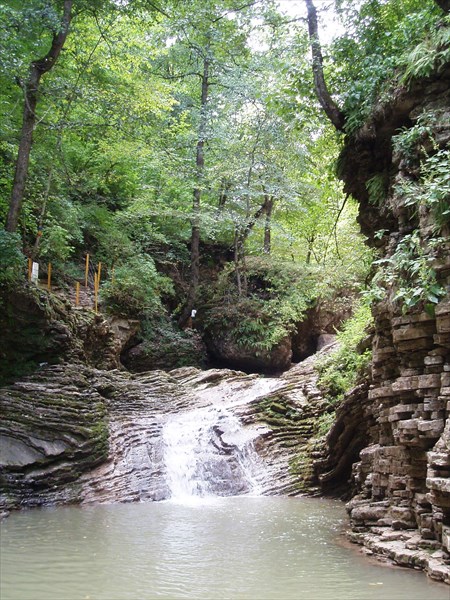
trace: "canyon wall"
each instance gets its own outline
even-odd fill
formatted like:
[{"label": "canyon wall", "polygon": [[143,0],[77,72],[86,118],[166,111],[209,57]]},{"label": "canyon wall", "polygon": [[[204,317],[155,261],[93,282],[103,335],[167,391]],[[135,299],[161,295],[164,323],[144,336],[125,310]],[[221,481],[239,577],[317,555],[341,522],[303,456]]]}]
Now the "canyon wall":
[{"label": "canyon wall", "polygon": [[[375,273],[373,312],[375,323],[372,366],[366,391],[356,390],[350,393],[338,411],[338,418],[328,437],[329,453],[327,460],[318,466],[323,486],[336,485],[353,462],[351,482],[352,498],[348,506],[355,541],[365,544],[367,551],[385,555],[400,564],[424,568],[435,578],[450,581],[448,567],[439,567],[427,558],[435,553],[450,564],[450,274],[449,209],[450,71],[448,67],[434,76],[398,90],[389,103],[377,107],[370,122],[348,139],[341,157],[341,174],[347,190],[360,201],[359,221],[370,245],[378,249],[379,271]],[[347,448],[356,440],[361,446],[361,436],[365,436],[364,446],[356,463]]]}]

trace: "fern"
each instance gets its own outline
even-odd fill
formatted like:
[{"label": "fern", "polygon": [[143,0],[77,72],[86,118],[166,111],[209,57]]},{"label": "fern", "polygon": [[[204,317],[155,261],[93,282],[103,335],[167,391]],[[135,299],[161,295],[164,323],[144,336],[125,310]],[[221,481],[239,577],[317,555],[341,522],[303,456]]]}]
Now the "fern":
[{"label": "fern", "polygon": [[368,192],[369,196],[369,200],[370,204],[380,206],[386,197],[387,193],[386,179],[383,174],[377,174],[366,182],[366,188]]},{"label": "fern", "polygon": [[406,68],[401,81],[402,84],[410,84],[413,80],[417,78],[430,76],[435,70],[439,69],[450,60],[450,17],[446,17],[443,26],[431,33],[430,37],[419,44],[405,56]]}]

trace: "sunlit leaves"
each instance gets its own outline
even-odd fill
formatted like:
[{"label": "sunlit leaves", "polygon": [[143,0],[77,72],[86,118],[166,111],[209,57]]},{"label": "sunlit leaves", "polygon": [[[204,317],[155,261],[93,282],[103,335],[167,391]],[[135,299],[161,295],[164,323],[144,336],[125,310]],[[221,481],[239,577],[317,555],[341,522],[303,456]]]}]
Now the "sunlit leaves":
[{"label": "sunlit leaves", "polygon": [[341,0],[340,4],[342,17],[346,26],[346,34],[337,39],[332,45],[331,49],[337,65],[335,76],[331,73],[334,90],[341,94],[347,118],[347,131],[351,133],[361,125],[367,117],[375,101],[386,98],[393,80],[398,80],[404,72],[409,79],[416,72],[425,73],[429,66],[434,64],[433,52],[430,48],[431,44],[423,43],[428,36],[436,37],[435,30],[442,14],[434,0],[407,0],[400,2],[396,0],[364,0],[358,7],[348,0]]}]

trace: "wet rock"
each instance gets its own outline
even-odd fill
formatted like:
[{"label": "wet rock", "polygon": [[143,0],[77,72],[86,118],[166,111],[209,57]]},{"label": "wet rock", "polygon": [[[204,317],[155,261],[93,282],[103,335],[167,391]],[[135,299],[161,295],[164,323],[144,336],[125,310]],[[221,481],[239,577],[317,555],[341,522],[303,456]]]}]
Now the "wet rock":
[{"label": "wet rock", "polygon": [[[78,363],[48,367],[13,385],[0,389],[0,402],[4,417],[0,430],[3,439],[1,459],[2,483],[0,505],[6,509],[23,505],[30,506],[69,502],[97,502],[159,500],[170,497],[163,434],[168,419],[189,417],[192,411],[215,411],[204,437],[209,450],[204,466],[209,470],[207,490],[220,495],[249,492],[248,485],[239,473],[241,468],[236,450],[251,441],[262,462],[255,480],[261,493],[294,495],[318,489],[318,483],[312,460],[321,456],[324,438],[314,424],[327,408],[315,384],[314,356],[277,378],[266,378],[226,369],[201,370],[186,366],[167,372],[155,370],[133,375],[120,370],[100,371]],[[227,414],[240,421],[241,429],[236,431]]]},{"label": "wet rock", "polygon": [[205,335],[205,340],[209,353],[213,359],[232,368],[237,368],[241,370],[252,372],[271,373],[279,373],[285,370],[290,366],[292,358],[292,348],[290,336],[284,339],[268,351],[261,350],[256,353],[254,348],[243,345],[236,341],[231,334],[225,331],[219,336]]},{"label": "wet rock", "polygon": [[0,382],[13,381],[22,375],[32,372],[41,365],[60,363],[64,361],[80,361],[96,368],[112,369],[120,366],[120,354],[123,348],[138,329],[138,321],[128,321],[124,319],[108,318],[96,314],[89,308],[76,308],[65,298],[63,293],[52,293],[32,285],[28,285],[14,290],[1,290],[4,309],[0,312],[0,328],[2,332],[2,344],[0,350]]}]

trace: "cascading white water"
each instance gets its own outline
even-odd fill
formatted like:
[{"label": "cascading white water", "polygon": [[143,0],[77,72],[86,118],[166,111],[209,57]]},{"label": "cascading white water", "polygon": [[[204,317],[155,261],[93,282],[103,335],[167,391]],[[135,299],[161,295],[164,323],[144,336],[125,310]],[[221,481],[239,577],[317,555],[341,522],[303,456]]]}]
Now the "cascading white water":
[{"label": "cascading white water", "polygon": [[223,407],[209,406],[171,416],[163,428],[163,442],[166,479],[172,499],[184,500],[195,497],[228,496],[250,493],[258,495],[257,472],[260,462],[253,446],[254,432],[243,428],[237,417]]}]

